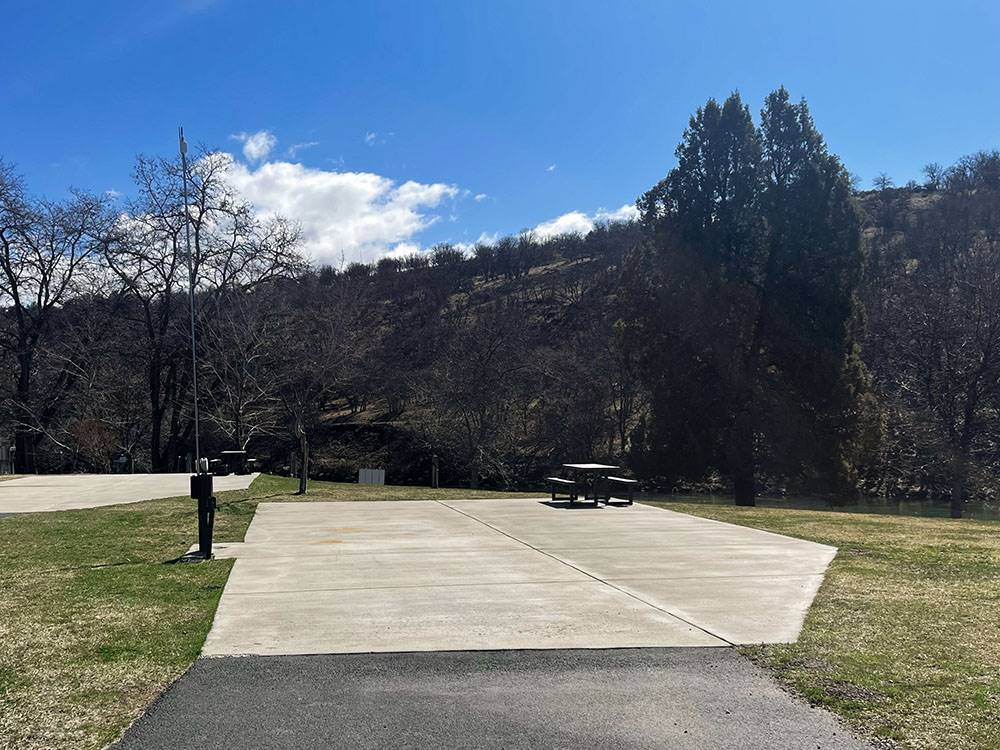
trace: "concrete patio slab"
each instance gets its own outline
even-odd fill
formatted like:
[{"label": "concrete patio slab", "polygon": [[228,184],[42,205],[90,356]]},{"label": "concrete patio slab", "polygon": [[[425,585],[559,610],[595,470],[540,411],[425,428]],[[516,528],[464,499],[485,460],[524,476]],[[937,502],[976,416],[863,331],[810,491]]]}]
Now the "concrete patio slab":
[{"label": "concrete patio slab", "polygon": [[421,552],[362,553],[347,556],[334,553],[300,558],[284,557],[239,557],[235,563],[236,574],[226,592],[233,594],[254,593],[278,593],[290,591],[329,591],[386,587],[388,581],[392,587],[414,587],[499,584],[514,581],[526,583],[547,583],[565,581],[591,581],[590,576],[551,558],[540,558],[535,551],[522,547],[510,549],[443,551],[428,554]]},{"label": "concrete patio slab", "polygon": [[[256,518],[245,536],[245,543],[335,546],[341,551],[375,551],[381,548],[396,550],[410,548],[438,549],[451,546],[463,548],[490,547],[518,547],[515,543],[472,519],[443,509],[439,504],[422,501],[404,501],[390,504],[376,502],[362,503],[305,503],[289,504],[271,503],[259,505]],[[292,505],[295,510],[284,510]]]},{"label": "concrete patio slab", "polygon": [[723,646],[727,643],[596,580],[544,583],[523,582],[482,585],[391,587],[340,590],[238,595],[227,592],[217,612],[215,621],[202,652],[208,656],[250,654],[259,655],[562,648],[615,648],[641,646]]},{"label": "concrete patio slab", "polygon": [[458,501],[261,503],[242,543],[217,544],[216,556],[237,558],[202,653],[207,656],[464,650],[710,646],[795,640],[835,548],[641,505],[566,510],[537,499]]},{"label": "concrete patio slab", "polygon": [[706,561],[706,547],[702,545],[674,545],[668,554],[650,554],[649,547],[545,550],[555,557],[572,565],[587,570],[598,570],[610,580],[635,579],[660,579],[722,577],[743,577],[750,569],[758,576],[822,575],[835,555],[835,549],[817,550],[807,542],[800,543],[739,545],[719,544],[712,547],[714,552],[710,561]]},{"label": "concrete patio slab", "polygon": [[[190,495],[190,474],[179,474],[140,474],[94,475],[85,474],[29,476],[0,483],[0,513],[30,513],[89,508],[161,498]],[[214,477],[214,491],[246,489],[259,474],[237,476]]]},{"label": "concrete patio slab", "polygon": [[729,577],[715,576],[675,579],[614,580],[609,582],[643,600],[666,610],[733,644],[794,642],[798,636],[807,611],[823,579],[823,575],[791,576],[781,575],[761,576],[742,575]]}]

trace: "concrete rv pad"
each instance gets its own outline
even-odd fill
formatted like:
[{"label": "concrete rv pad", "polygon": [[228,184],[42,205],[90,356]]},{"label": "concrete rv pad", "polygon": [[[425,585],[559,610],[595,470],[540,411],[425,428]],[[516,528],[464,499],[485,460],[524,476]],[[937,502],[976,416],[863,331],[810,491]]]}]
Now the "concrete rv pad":
[{"label": "concrete rv pad", "polygon": [[[160,498],[190,495],[190,474],[172,474],[133,474],[99,475],[85,474],[29,476],[0,483],[0,514],[66,510],[97,507]],[[215,491],[246,489],[259,474],[237,476],[214,477]]]},{"label": "concrete rv pad", "polygon": [[794,641],[835,548],[642,505],[568,508],[537,499],[454,501],[261,503],[242,543],[216,544],[216,556],[237,558],[202,653],[207,656],[477,650],[705,646]]}]

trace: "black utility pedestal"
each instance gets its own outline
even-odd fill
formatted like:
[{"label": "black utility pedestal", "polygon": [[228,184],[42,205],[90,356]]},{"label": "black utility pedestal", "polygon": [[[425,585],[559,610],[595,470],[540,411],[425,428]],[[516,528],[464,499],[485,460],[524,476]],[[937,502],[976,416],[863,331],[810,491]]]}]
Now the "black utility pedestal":
[{"label": "black utility pedestal", "polygon": [[205,559],[211,559],[215,508],[216,508],[216,500],[213,495],[213,478],[211,474],[197,474],[191,476],[191,497],[198,500],[198,516],[199,556]]}]

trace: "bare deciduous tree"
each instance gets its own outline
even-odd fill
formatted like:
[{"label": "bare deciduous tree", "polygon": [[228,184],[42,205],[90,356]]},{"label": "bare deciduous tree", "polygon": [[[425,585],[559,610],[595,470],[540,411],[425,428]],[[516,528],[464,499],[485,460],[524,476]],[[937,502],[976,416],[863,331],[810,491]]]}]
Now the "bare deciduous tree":
[{"label": "bare deciduous tree", "polygon": [[244,451],[254,438],[275,433],[278,426],[278,394],[269,359],[275,349],[283,349],[287,342],[281,338],[281,319],[267,293],[260,289],[256,295],[244,290],[231,290],[219,297],[215,315],[205,321],[201,329],[201,363],[206,377],[202,378],[205,419],[222,433],[233,448]]},{"label": "bare deciduous tree", "polygon": [[502,455],[509,454],[509,445],[515,436],[510,433],[516,411],[513,404],[521,375],[527,368],[526,315],[515,300],[506,300],[484,308],[459,310],[449,321],[435,362],[428,377],[422,385],[423,400],[429,411],[424,418],[439,442],[457,442],[468,470],[471,488],[477,488],[484,468],[503,475]]},{"label": "bare deciduous tree", "polygon": [[892,281],[883,292],[887,304],[872,306],[872,324],[878,332],[872,353],[879,361],[880,384],[889,398],[906,407],[921,454],[935,456],[937,465],[945,467],[951,478],[951,512],[954,518],[962,515],[972,458],[976,452],[988,455],[995,451],[1000,405],[1000,215],[997,211],[996,193],[985,189],[972,193],[945,194],[919,218],[899,256]]},{"label": "bare deciduous tree", "polygon": [[14,354],[17,370],[16,386],[9,401],[15,425],[16,471],[34,472],[34,451],[38,428],[46,423],[48,416],[33,403],[33,383],[38,350],[48,333],[52,317],[65,301],[86,288],[94,270],[90,262],[106,243],[108,218],[105,205],[100,199],[78,192],[65,202],[36,201],[27,197],[22,183],[9,167],[0,162],[0,298],[8,309],[9,325],[1,329],[0,344]]},{"label": "bare deciduous tree", "polygon": [[262,220],[238,194],[227,177],[232,162],[226,154],[204,152],[188,163],[189,206],[184,211],[182,166],[176,161],[138,158],[134,175],[139,194],[119,222],[117,239],[106,255],[108,266],[137,302],[138,321],[144,333],[143,359],[147,371],[150,414],[150,456],[155,471],[171,468],[192,425],[188,416],[190,379],[187,334],[187,303],[183,294],[189,283],[186,260],[185,225],[190,216],[193,277],[199,300],[198,321],[202,325],[205,315],[217,312],[219,295],[234,289],[248,290],[268,280],[294,274],[305,266],[296,249],[297,231],[281,218]]}]

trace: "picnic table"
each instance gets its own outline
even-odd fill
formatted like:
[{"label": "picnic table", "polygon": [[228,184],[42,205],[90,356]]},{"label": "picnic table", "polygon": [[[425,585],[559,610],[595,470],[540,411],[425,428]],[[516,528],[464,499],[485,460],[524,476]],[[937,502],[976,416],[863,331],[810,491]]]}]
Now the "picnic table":
[{"label": "picnic table", "polygon": [[561,465],[563,469],[572,475],[572,480],[554,476],[548,478],[555,501],[557,492],[561,490],[566,492],[571,503],[580,499],[579,488],[583,489],[582,500],[593,502],[596,507],[602,499],[605,503],[611,502],[611,487],[624,488],[628,504],[632,505],[634,488],[639,483],[635,480],[622,477],[612,476],[611,472],[621,468],[617,466],[597,463],[568,463]]},{"label": "picnic table", "polygon": [[583,501],[592,500],[596,506],[601,499],[607,502],[610,498],[609,490],[605,481],[609,473],[619,468],[618,466],[595,463],[572,463],[563,464],[563,468],[572,474],[577,482],[583,489]]}]

